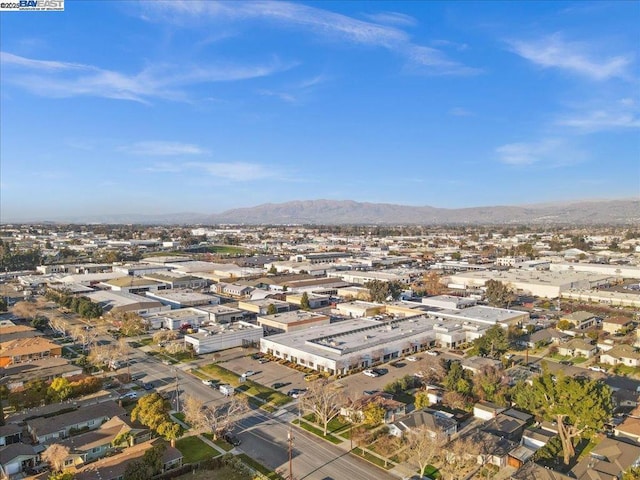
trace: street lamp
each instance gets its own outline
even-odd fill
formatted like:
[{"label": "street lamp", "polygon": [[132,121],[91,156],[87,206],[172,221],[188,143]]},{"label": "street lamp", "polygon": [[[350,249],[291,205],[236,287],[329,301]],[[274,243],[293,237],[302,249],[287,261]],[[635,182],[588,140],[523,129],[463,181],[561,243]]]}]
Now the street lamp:
[{"label": "street lamp", "polygon": [[288,445],[289,461],[289,480],[293,480],[292,462],[293,444],[294,437],[291,429],[290,428],[287,434]]}]

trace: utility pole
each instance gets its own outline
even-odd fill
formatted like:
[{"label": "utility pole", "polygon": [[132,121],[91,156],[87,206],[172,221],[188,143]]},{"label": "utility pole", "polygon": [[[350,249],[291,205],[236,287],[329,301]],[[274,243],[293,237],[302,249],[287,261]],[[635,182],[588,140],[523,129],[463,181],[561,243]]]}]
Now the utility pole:
[{"label": "utility pole", "polygon": [[289,465],[289,480],[293,480],[292,460],[293,448],[293,443],[294,437],[291,429],[290,427],[287,435],[288,443]]},{"label": "utility pole", "polygon": [[175,377],[175,395],[176,411],[179,412],[181,411],[180,407],[179,388],[178,377],[177,368],[174,369]]}]

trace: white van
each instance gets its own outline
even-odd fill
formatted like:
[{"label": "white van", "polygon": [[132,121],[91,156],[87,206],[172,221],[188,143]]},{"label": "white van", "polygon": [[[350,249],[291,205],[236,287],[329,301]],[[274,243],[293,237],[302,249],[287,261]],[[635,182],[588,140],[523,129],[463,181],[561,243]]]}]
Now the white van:
[{"label": "white van", "polygon": [[234,387],[230,385],[226,384],[224,384],[219,386],[219,390],[222,394],[226,396],[230,396],[234,394]]}]

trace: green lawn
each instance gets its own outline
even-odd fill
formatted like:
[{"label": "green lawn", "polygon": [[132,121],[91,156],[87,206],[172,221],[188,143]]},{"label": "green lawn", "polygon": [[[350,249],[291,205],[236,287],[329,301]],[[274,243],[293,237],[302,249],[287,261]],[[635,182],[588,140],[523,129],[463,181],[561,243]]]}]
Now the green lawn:
[{"label": "green lawn", "polygon": [[438,479],[442,476],[441,475],[438,469],[432,465],[428,465],[425,469],[423,475],[433,479]]},{"label": "green lawn", "polygon": [[269,479],[274,480],[284,480],[282,476],[270,470],[247,455],[243,453],[238,456],[245,464],[264,475]]},{"label": "green lawn", "polygon": [[189,424],[190,423],[186,422],[184,413],[180,412],[176,412],[171,414],[174,418],[178,420],[184,424],[189,425]]},{"label": "green lawn", "polygon": [[372,455],[369,453],[358,448],[354,448],[351,453],[360,457],[376,465],[377,466],[386,470],[389,470],[395,466],[391,461],[387,462],[386,466],[384,461],[376,456]]},{"label": "green lawn", "polygon": [[204,436],[215,444],[222,449],[227,452],[231,451],[234,447],[233,446],[222,439],[218,439],[214,440],[213,438],[213,434],[209,433],[204,433],[203,436]]},{"label": "green lawn", "polygon": [[220,455],[218,451],[209,446],[196,436],[191,436],[182,438],[176,441],[176,447],[184,456],[183,463],[196,463],[200,461]]},{"label": "green lawn", "polygon": [[338,444],[342,442],[342,439],[335,437],[329,433],[325,437],[322,429],[303,420],[303,421],[299,422],[298,420],[295,420],[291,423],[298,425],[302,428],[311,433],[334,444]]}]

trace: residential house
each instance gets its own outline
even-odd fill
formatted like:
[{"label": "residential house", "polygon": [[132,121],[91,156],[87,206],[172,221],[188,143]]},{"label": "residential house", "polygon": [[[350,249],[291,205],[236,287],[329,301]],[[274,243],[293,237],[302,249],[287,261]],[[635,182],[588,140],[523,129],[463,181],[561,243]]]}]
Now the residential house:
[{"label": "residential house", "polygon": [[33,361],[49,357],[56,357],[62,355],[62,347],[59,345],[41,337],[27,337],[0,343],[0,367],[6,367],[7,365]]},{"label": "residential house", "polygon": [[530,415],[513,409],[509,409],[499,414],[495,417],[491,419],[481,427],[481,430],[496,436],[503,437],[516,442],[520,442],[523,433],[527,423],[531,421],[533,417]]},{"label": "residential house", "polygon": [[620,473],[632,466],[636,466],[640,465],[640,446],[628,443],[615,439],[609,438],[605,438],[591,450],[590,455],[583,458],[577,464],[571,471],[572,476],[578,480],[610,480],[614,478],[619,478]]},{"label": "residential house", "polygon": [[585,330],[592,327],[596,325],[597,321],[597,316],[589,312],[583,311],[580,311],[564,315],[560,317],[559,321],[566,320],[574,325],[574,330]]},{"label": "residential house", "polygon": [[602,323],[602,327],[603,331],[612,334],[612,335],[617,334],[624,333],[628,331],[633,328],[633,322],[630,318],[619,316],[604,319]]},{"label": "residential house", "polygon": [[0,447],[9,445],[20,442],[21,440],[22,427],[15,424],[8,424],[0,426]]},{"label": "residential house", "polygon": [[49,381],[57,377],[71,377],[82,374],[83,371],[81,367],[70,363],[67,359],[54,357],[48,357],[41,360],[35,360],[31,362],[5,366],[3,382],[8,387],[11,392],[22,388],[28,381],[38,380]]},{"label": "residential house", "polygon": [[36,329],[32,327],[24,325],[0,325],[0,338],[3,343],[22,338],[27,338],[43,336],[43,333]]},{"label": "residential house", "polygon": [[615,436],[624,439],[630,439],[637,443],[640,443],[640,418],[630,416],[625,418],[623,422],[615,427],[614,427],[613,431]]},{"label": "residential house", "polygon": [[[120,453],[97,461],[89,464],[79,469],[75,475],[75,480],[121,480],[128,464],[142,459],[145,452],[154,446],[159,440],[155,439],[131,447],[124,450]],[[164,451],[162,459],[163,463],[162,470],[167,471],[181,466],[183,459],[182,453],[174,447],[168,446]]]},{"label": "residential house", "polygon": [[380,392],[357,399],[341,409],[341,415],[350,418],[354,413],[362,421],[364,418],[364,413],[369,405],[373,403],[384,409],[384,423],[388,424],[393,422],[397,419],[406,416],[406,405],[405,403],[394,400],[392,395],[384,392]]},{"label": "residential house", "polygon": [[548,344],[558,345],[565,341],[569,336],[569,335],[554,328],[546,328],[535,332],[530,335],[520,343],[530,348],[535,348],[540,345],[550,345]]},{"label": "residential house", "polygon": [[496,405],[490,402],[480,401],[474,405],[473,412],[474,417],[479,418],[485,420],[490,420],[498,416],[502,412],[507,408]]},{"label": "residential house", "polygon": [[532,427],[524,430],[522,435],[521,444],[533,450],[536,450],[545,446],[557,433],[542,428],[536,427]]},{"label": "residential house", "polygon": [[502,369],[502,362],[493,358],[476,356],[472,356],[461,360],[461,364],[463,369],[471,371],[474,375],[480,373],[483,369],[492,367],[498,369]]},{"label": "residential house", "polygon": [[640,367],[640,353],[633,346],[625,344],[621,344],[615,346],[606,352],[602,353],[600,356],[600,363],[611,365],[623,365],[633,367]]},{"label": "residential house", "polygon": [[579,338],[575,338],[567,342],[558,346],[558,354],[563,356],[574,357],[583,357],[590,358],[595,355],[597,351],[597,347],[584,339]]},{"label": "residential house", "polygon": [[510,479],[513,480],[575,480],[574,478],[547,468],[541,466],[531,461],[529,461],[511,475]]},{"label": "residential house", "polygon": [[131,446],[151,439],[151,433],[149,429],[145,428],[133,428],[123,417],[115,416],[101,425],[98,429],[89,431],[82,434],[71,436],[57,443],[69,448],[70,453],[68,457],[65,461],[65,466],[73,466],[77,468],[83,464],[91,462],[106,456],[113,452],[118,447],[126,446]]},{"label": "residential house", "polygon": [[72,433],[83,429],[92,430],[99,428],[103,423],[113,417],[124,415],[127,411],[112,401],[91,405],[86,405],[73,411],[47,417],[42,417],[31,419],[26,422],[27,428],[34,441],[40,443],[52,443],[62,438],[66,438]]},{"label": "residential house", "polygon": [[422,409],[414,412],[393,423],[389,424],[389,434],[400,437],[419,427],[424,426],[432,437],[442,434],[448,438],[457,432],[458,423],[448,413],[430,409]]},{"label": "residential house", "polygon": [[0,479],[8,479],[15,475],[20,474],[35,465],[38,457],[34,450],[34,446],[21,443],[13,443],[9,445],[0,447]]},{"label": "residential house", "polygon": [[518,448],[518,443],[499,436],[494,435],[484,431],[477,430],[471,434],[470,438],[474,446],[479,447],[478,459],[478,463],[495,465],[499,467],[505,467],[509,464],[509,453]]}]

